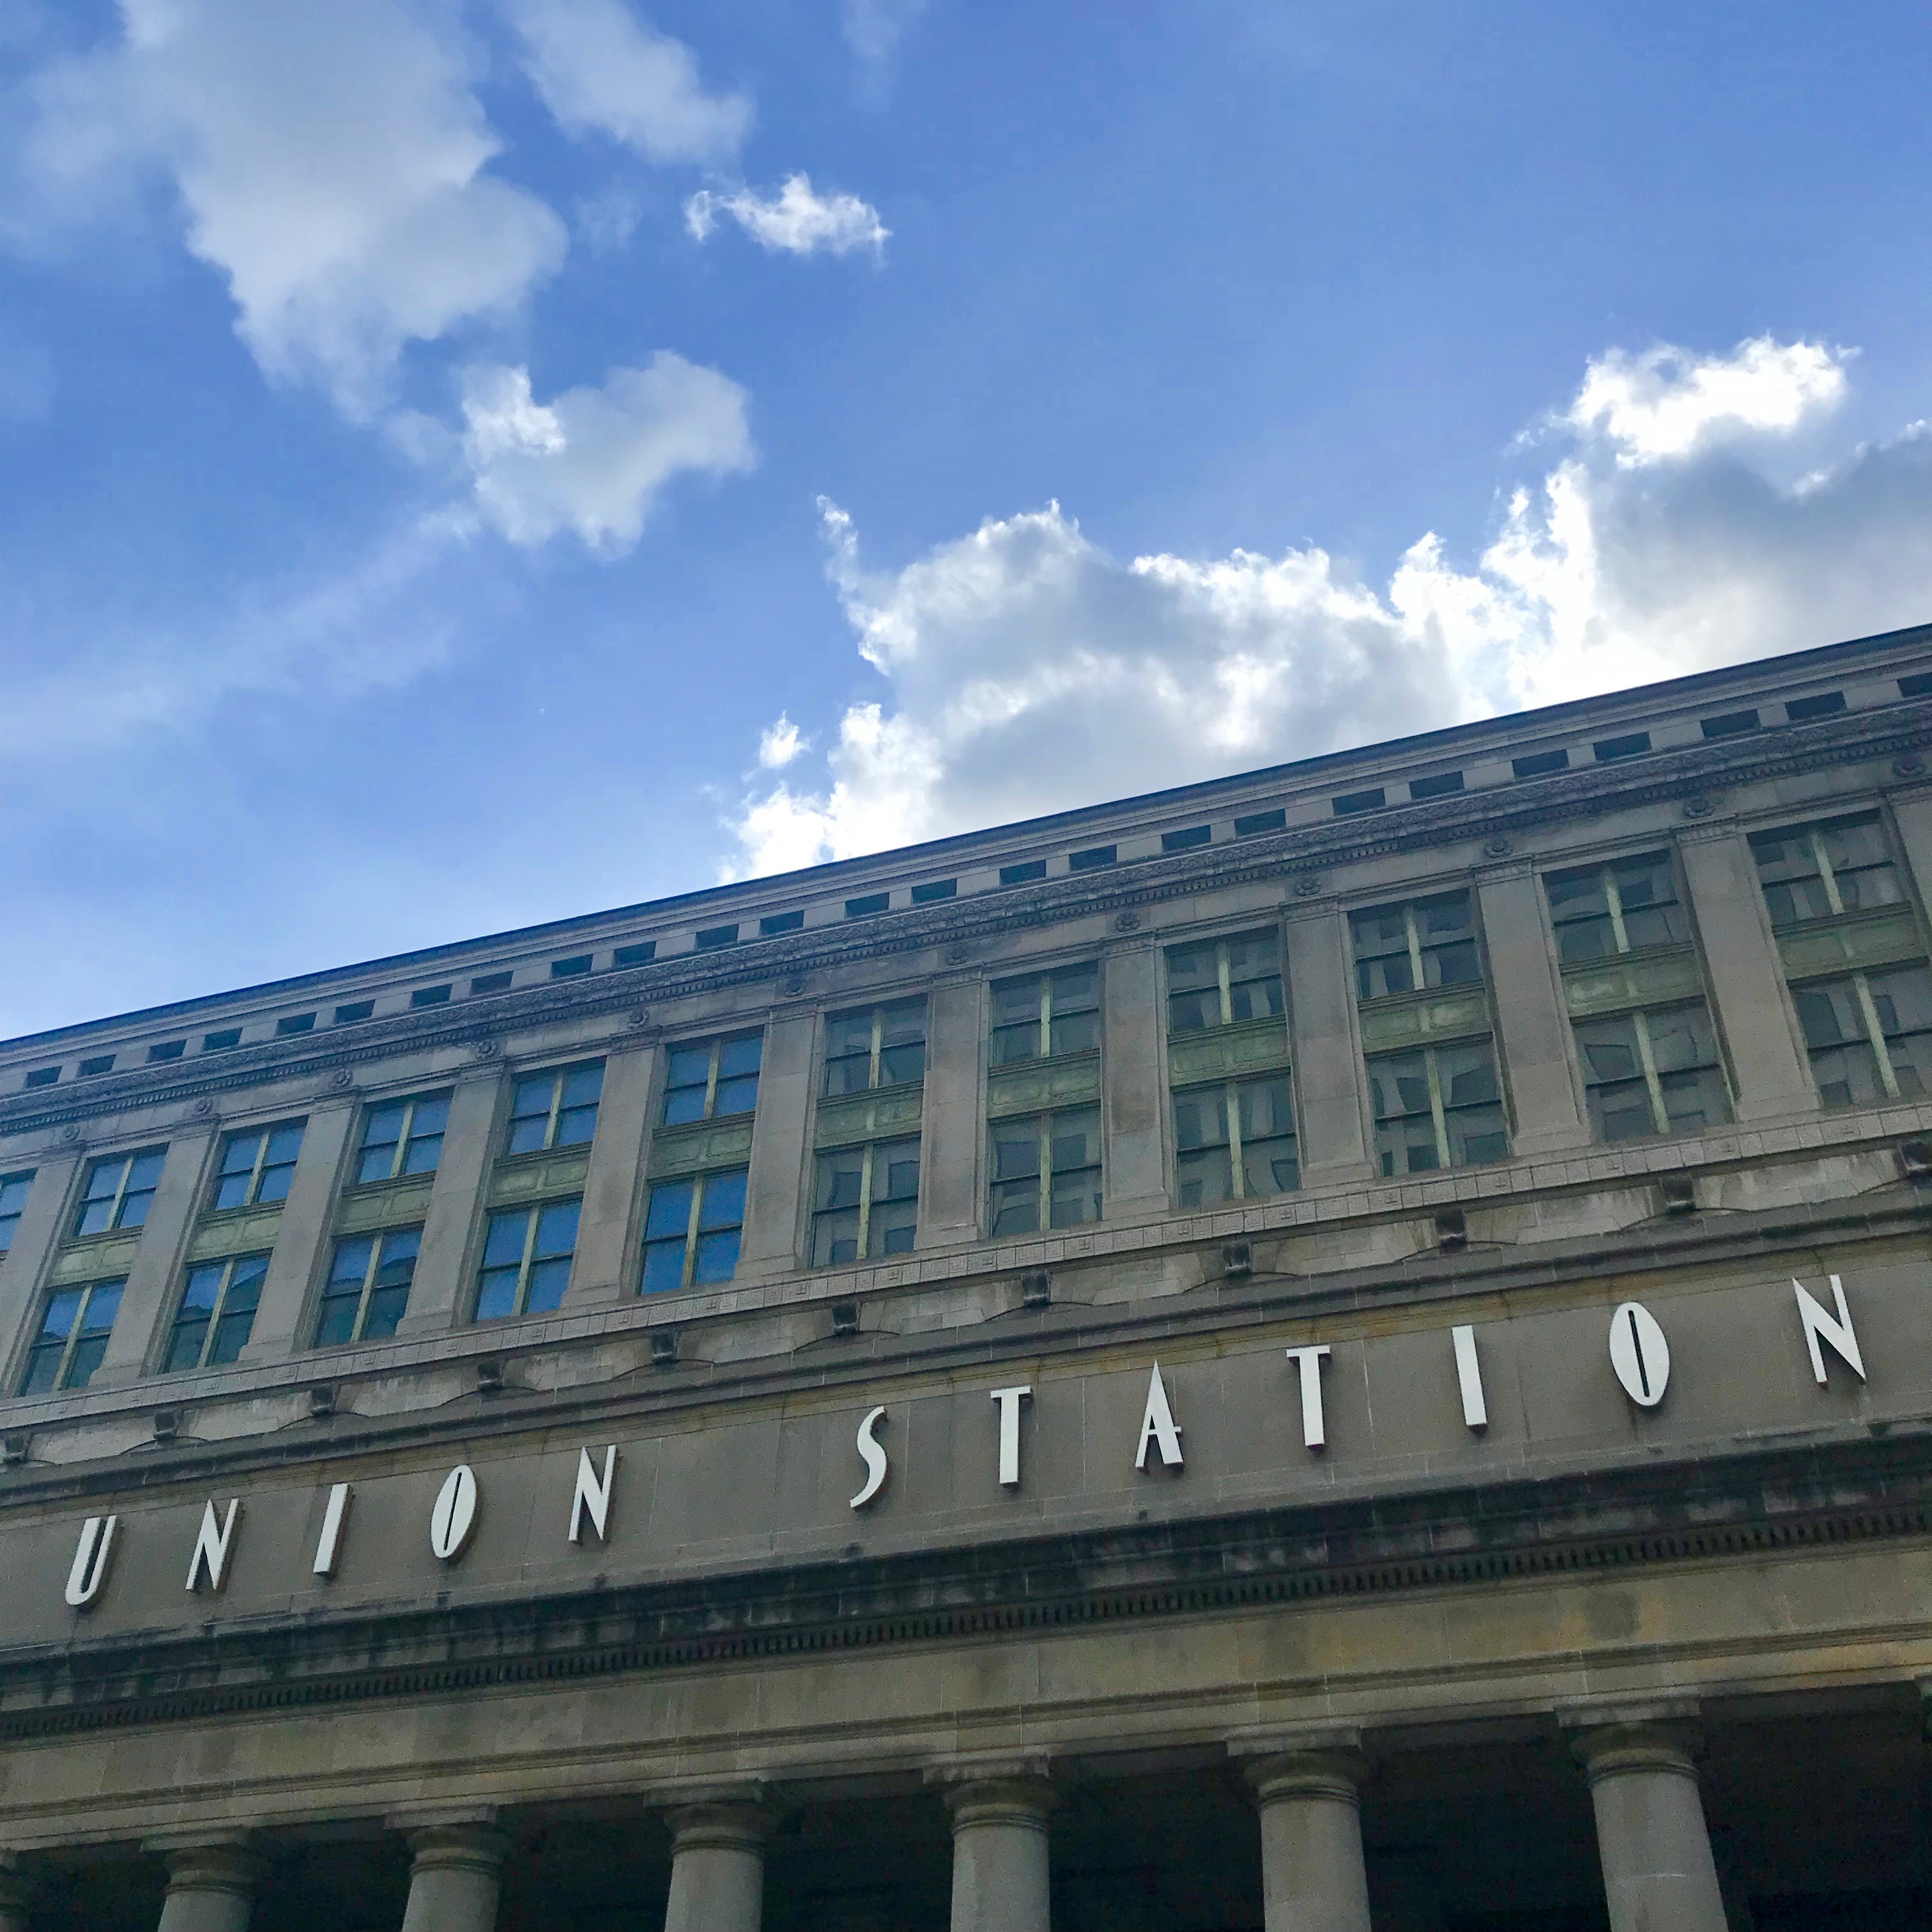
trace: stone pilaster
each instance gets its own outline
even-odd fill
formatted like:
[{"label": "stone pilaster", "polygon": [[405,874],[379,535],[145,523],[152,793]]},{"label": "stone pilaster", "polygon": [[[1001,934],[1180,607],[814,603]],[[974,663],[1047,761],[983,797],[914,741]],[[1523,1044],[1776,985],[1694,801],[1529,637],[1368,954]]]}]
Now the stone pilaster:
[{"label": "stone pilaster", "polygon": [[981,1174],[984,1166],[981,1093],[986,1026],[985,987],[977,978],[938,985],[930,997],[922,1119],[922,1199],[916,1242],[920,1249],[976,1240],[982,1220]]},{"label": "stone pilaster", "polygon": [[1048,1818],[1055,1800],[1052,1784],[1037,1768],[1020,1767],[1000,1772],[990,1768],[948,1773],[940,1778],[951,1820],[953,1848],[950,1932],[1048,1932],[1051,1920]]},{"label": "stone pilaster", "polygon": [[1345,917],[1333,901],[1292,904],[1286,910],[1283,932],[1292,1062],[1299,1115],[1299,1138],[1304,1185],[1364,1180],[1376,1172],[1370,1142]]},{"label": "stone pilaster", "polygon": [[309,1115],[291,1182],[277,1226],[274,1247],[248,1345],[241,1358],[249,1363],[282,1358],[303,1346],[306,1339],[298,1331],[318,1270],[327,1264],[322,1252],[342,1181],[351,1136],[361,1116],[358,1104],[347,1098],[318,1106]]},{"label": "stone pilaster", "polygon": [[210,1835],[191,1842],[172,1836],[148,1840],[143,1848],[163,1854],[170,1876],[158,1926],[160,1932],[248,1932],[259,1866],[245,1849],[244,1834],[237,1832]]},{"label": "stone pilaster", "polygon": [[1538,1155],[1579,1149],[1589,1143],[1556,955],[1544,920],[1541,890],[1527,861],[1484,872],[1478,888],[1490,977],[1492,1011],[1512,1114],[1512,1150],[1519,1155]]},{"label": "stone pilaster", "polygon": [[1360,1816],[1360,1788],[1369,1770],[1355,1732],[1340,1730],[1285,1743],[1286,1749],[1248,1745],[1240,1754],[1258,1813],[1262,1834],[1264,1932],[1370,1932],[1371,1921]]},{"label": "stone pilaster", "polygon": [[1919,789],[1892,793],[1890,801],[1905,863],[1915,886],[1922,919],[1928,908],[1932,908],[1932,790],[1922,783]]},{"label": "stone pilaster", "polygon": [[756,1796],[722,1798],[676,1806],[669,1813],[673,1834],[672,1872],[665,1921],[665,1932],[759,1932],[763,1918],[764,1846],[772,1821]]},{"label": "stone pilaster", "polygon": [[410,1292],[409,1309],[398,1331],[402,1340],[447,1331],[469,1312],[470,1245],[496,1145],[503,1080],[500,1066],[493,1062],[458,1078],[452,1094],[449,1115]]},{"label": "stone pilaster", "polygon": [[801,1226],[801,1205],[812,1158],[807,1142],[816,1016],[808,1011],[775,1015],[766,1027],[763,1045],[758,1110],[754,1120],[744,1226],[738,1272],[740,1279],[759,1279],[790,1273],[797,1267]]},{"label": "stone pilaster", "polygon": [[615,1046],[607,1053],[596,1130],[590,1148],[575,1256],[564,1304],[568,1310],[612,1305],[636,1294],[635,1263],[626,1265],[641,1196],[644,1147],[647,1139],[657,1057],[652,1046],[642,1041]]},{"label": "stone pilaster", "polygon": [[483,1807],[470,1816],[406,1826],[412,1858],[410,1885],[401,1932],[494,1932],[496,1918],[502,1865],[511,1846],[508,1834],[494,1828],[494,1810]]},{"label": "stone pilaster", "polygon": [[[34,1174],[10,1248],[0,1260],[0,1368],[16,1361],[26,1340],[22,1330],[40,1318],[39,1286],[74,1201],[78,1169],[85,1156],[80,1149],[63,1149],[38,1158],[8,1163],[8,1172],[31,1168]],[[0,1394],[12,1394],[10,1384]]]},{"label": "stone pilaster", "polygon": [[178,1134],[170,1141],[160,1181],[149,1210],[103,1361],[92,1382],[95,1387],[130,1383],[143,1376],[154,1345],[157,1329],[171,1314],[190,1229],[205,1196],[210,1160],[219,1130],[209,1126]]},{"label": "stone pilaster", "polygon": [[1168,1205],[1163,1158],[1164,1087],[1162,1076],[1162,1013],[1157,949],[1150,940],[1115,949],[1104,955],[1102,969],[1103,1091],[1103,1205],[1107,1218],[1136,1219],[1160,1213]]}]

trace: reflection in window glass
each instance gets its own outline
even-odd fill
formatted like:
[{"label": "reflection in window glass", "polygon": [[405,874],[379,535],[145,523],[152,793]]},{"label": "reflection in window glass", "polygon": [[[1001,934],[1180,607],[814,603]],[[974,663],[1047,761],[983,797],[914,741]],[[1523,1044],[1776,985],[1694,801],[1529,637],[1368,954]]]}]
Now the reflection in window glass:
[{"label": "reflection in window glass", "polygon": [[1616,1016],[1576,1023],[1575,1031],[1585,1082],[1586,1108],[1595,1138],[1607,1143],[1657,1134],[1688,1134],[1729,1121],[1731,1112],[1713,1030],[1706,1008],[1699,1004]]},{"label": "reflection in window glass", "polygon": [[1367,1000],[1420,991],[1481,983],[1481,974],[1469,893],[1461,891],[1354,913],[1349,916],[1359,998]]},{"label": "reflection in window glass", "polygon": [[1197,1207],[1229,1199],[1257,1198],[1296,1190],[1300,1180],[1290,1078],[1283,1073],[1179,1091],[1173,1097],[1177,1157],[1177,1193],[1180,1206]]},{"label": "reflection in window glass", "polygon": [[97,1160],[90,1168],[74,1230],[76,1237],[140,1227],[145,1222],[164,1164],[165,1150],[158,1149]]},{"label": "reflection in window glass", "polygon": [[1100,1127],[1098,1108],[1085,1108],[996,1121],[992,1126],[991,1233],[996,1238],[1096,1222],[1102,1214]]},{"label": "reflection in window glass", "polygon": [[439,1164],[451,1096],[444,1094],[382,1103],[369,1110],[358,1157],[356,1180],[360,1185],[406,1176],[434,1172]]},{"label": "reflection in window glass", "polygon": [[813,1266],[836,1264],[912,1251],[916,1239],[921,1145],[916,1136],[820,1154],[814,1167],[812,1259]]},{"label": "reflection in window glass", "polygon": [[12,1245],[34,1174],[32,1170],[0,1176],[0,1255],[7,1252]]},{"label": "reflection in window glass", "polygon": [[212,1205],[218,1210],[278,1202],[287,1196],[303,1136],[302,1123],[247,1131],[230,1135],[224,1143]]},{"label": "reflection in window glass", "polygon": [[1902,902],[1904,895],[1884,827],[1876,812],[1827,822],[1752,835],[1750,842],[1773,926],[1780,928],[1807,920],[1839,916]]},{"label": "reflection in window glass", "polygon": [[670,1126],[753,1112],[757,1103],[762,1048],[762,1034],[750,1034],[674,1046],[668,1054],[663,1123]]},{"label": "reflection in window glass", "polygon": [[1793,988],[1794,1000],[1821,1101],[1829,1108],[1922,1097],[1932,1084],[1932,976],[1921,965],[1876,973],[1859,973]]},{"label": "reflection in window glass", "polygon": [[600,1060],[519,1078],[514,1092],[506,1152],[514,1154],[589,1143],[593,1137],[602,1089],[604,1064]]},{"label": "reflection in window glass", "polygon": [[732,1280],[739,1257],[748,1170],[737,1168],[658,1184],[652,1187],[646,1211],[641,1292],[649,1294]]},{"label": "reflection in window glass", "polygon": [[1367,1064],[1382,1172],[1390,1176],[1488,1162],[1508,1156],[1508,1142],[1492,1050],[1487,1042],[1427,1047],[1369,1058]]},{"label": "reflection in window glass", "polygon": [[163,1370],[166,1372],[234,1363],[249,1339],[269,1259],[268,1254],[256,1254],[195,1265],[188,1271]]},{"label": "reflection in window glass", "polygon": [[385,1339],[394,1334],[405,1312],[421,1240],[421,1228],[412,1228],[338,1240],[321,1299],[313,1344],[318,1347]]},{"label": "reflection in window glass", "polygon": [[992,1061],[995,1066],[1093,1050],[1100,1042],[1099,971],[1096,965],[1090,964],[994,983],[992,988]]},{"label": "reflection in window glass", "polygon": [[553,1311],[560,1306],[568,1285],[581,1203],[574,1198],[538,1206],[493,1213],[488,1224],[475,1312],[477,1321]]},{"label": "reflection in window glass", "polygon": [[28,1354],[18,1394],[22,1396],[86,1388],[103,1360],[125,1284],[123,1278],[60,1290],[49,1296],[38,1335]]},{"label": "reflection in window glass", "polygon": [[1167,951],[1169,1032],[1176,1035],[1282,1015],[1285,1011],[1278,940],[1270,931],[1173,947]]},{"label": "reflection in window glass", "polygon": [[1548,875],[1545,884],[1561,959],[1565,963],[1591,960],[1682,943],[1689,938],[1688,925],[1677,894],[1669,854],[1660,852]]},{"label": "reflection in window glass", "polygon": [[826,1024],[826,1095],[832,1096],[922,1080],[925,1066],[926,1002],[916,998],[830,1017]]}]

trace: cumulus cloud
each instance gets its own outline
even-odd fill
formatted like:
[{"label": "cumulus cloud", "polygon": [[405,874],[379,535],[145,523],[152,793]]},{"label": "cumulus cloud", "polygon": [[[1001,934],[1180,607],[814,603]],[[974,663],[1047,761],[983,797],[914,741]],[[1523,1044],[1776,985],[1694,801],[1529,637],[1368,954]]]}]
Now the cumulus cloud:
[{"label": "cumulus cloud", "polygon": [[792,762],[808,748],[798,729],[782,712],[778,718],[761,734],[758,749],[758,763],[765,769],[778,770]]},{"label": "cumulus cloud", "polygon": [[1751,466],[1726,434],[1730,426],[1774,437],[1811,427],[1843,394],[1844,354],[1817,344],[1754,343],[1706,358],[1670,350],[1594,361],[1566,412],[1570,449],[1508,498],[1491,542],[1467,567],[1425,533],[1378,586],[1316,546],[1202,559],[1156,554],[1121,560],[1094,543],[1058,506],[988,521],[896,572],[867,569],[848,516],[824,504],[830,574],[864,658],[884,679],[887,695],[849,706],[838,722],[818,783],[786,776],[748,794],[734,818],[737,871],[776,871],[1274,762],[1920,621],[1932,615],[1932,431],[1916,424],[1891,440],[1849,450],[1801,486],[1784,486]]},{"label": "cumulus cloud", "polygon": [[800,172],[788,178],[775,197],[761,198],[747,188],[728,194],[704,189],[693,195],[685,206],[688,230],[700,242],[709,237],[722,216],[734,220],[768,251],[807,255],[821,250],[841,256],[866,247],[880,254],[890,232],[883,224],[876,209],[856,196],[839,192],[822,196],[814,190],[808,175]]},{"label": "cumulus cloud", "polygon": [[616,554],[634,544],[659,493],[675,476],[689,472],[721,476],[748,469],[754,460],[746,392],[716,370],[694,364],[670,352],[658,352],[646,368],[613,369],[602,386],[570,388],[546,404],[535,401],[526,368],[492,365],[472,369],[464,381],[463,447],[481,514],[512,542],[530,546],[570,531],[593,550]]},{"label": "cumulus cloud", "polygon": [[554,117],[570,134],[601,133],[629,146],[656,163],[706,163],[728,159],[737,152],[751,125],[753,109],[744,96],[706,93],[689,49],[646,26],[620,0],[505,0],[506,10],[524,40],[530,78]]}]

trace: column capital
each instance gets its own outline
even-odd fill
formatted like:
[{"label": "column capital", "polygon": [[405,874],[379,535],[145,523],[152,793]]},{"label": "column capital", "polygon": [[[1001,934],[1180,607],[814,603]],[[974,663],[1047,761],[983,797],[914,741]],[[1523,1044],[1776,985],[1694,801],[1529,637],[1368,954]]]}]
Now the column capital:
[{"label": "column capital", "polygon": [[494,1880],[512,1846],[510,1834],[497,1826],[498,1810],[492,1806],[410,1808],[388,1814],[386,1823],[405,1835],[417,1870],[466,1871],[486,1874]]},{"label": "column capital", "polygon": [[1042,1829],[1059,1798],[1042,1754],[982,1760],[957,1760],[927,1768],[925,1781],[938,1790],[946,1804],[955,1830],[980,1825],[1004,1824]]},{"label": "column capital", "polygon": [[1645,1771],[1693,1778],[1704,1744],[1698,1704],[1695,1700],[1658,1700],[1573,1706],[1557,1712],[1558,1724],[1570,1736],[1570,1748],[1593,1786],[1600,1778]]},{"label": "column capital", "polygon": [[1258,1805],[1297,1798],[1318,1798],[1356,1804],[1371,1766],[1359,1727],[1345,1724],[1303,1726],[1230,1741],[1228,1749]]},{"label": "column capital", "polygon": [[776,1822],[776,1813],[766,1802],[764,1786],[754,1786],[688,1796],[666,1806],[665,1816],[672,1831],[674,1856],[689,1850],[761,1851]]},{"label": "column capital", "polygon": [[243,1830],[205,1829],[197,1832],[185,1829],[152,1834],[142,1840],[142,1850],[162,1856],[167,1869],[169,1892],[218,1893],[249,1899],[261,1874],[263,1862],[248,1849],[248,1834]]}]

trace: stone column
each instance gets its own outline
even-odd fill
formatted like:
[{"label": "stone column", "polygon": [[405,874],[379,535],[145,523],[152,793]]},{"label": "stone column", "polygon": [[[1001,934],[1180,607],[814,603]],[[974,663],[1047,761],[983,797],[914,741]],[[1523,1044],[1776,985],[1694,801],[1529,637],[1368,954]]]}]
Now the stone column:
[{"label": "stone column", "polygon": [[501,1069],[493,1062],[458,1079],[452,1094],[449,1115],[410,1292],[409,1310],[398,1328],[398,1336],[405,1340],[447,1330],[468,1312],[468,1264],[471,1239],[498,1138],[498,1116],[502,1083]]},{"label": "stone column", "polygon": [[950,1932],[1048,1932],[1051,1922],[1048,1816],[1055,1799],[1050,1781],[1036,1772],[1020,1772],[948,1780],[945,1796],[951,1819],[953,1847]]},{"label": "stone column", "polygon": [[1694,1757],[1700,1742],[1695,1724],[1684,1718],[1596,1723],[1579,1719],[1573,1747],[1588,1778],[1612,1932],[1726,1932],[1726,1918],[1697,1783]]},{"label": "stone column", "polygon": [[735,1799],[694,1803],[675,1808],[669,1815],[673,1832],[673,1863],[664,1932],[759,1932],[762,1918],[764,1846],[770,1820],[763,1806],[752,1800]]},{"label": "stone column", "polygon": [[1312,1186],[1367,1179],[1374,1175],[1346,920],[1334,902],[1293,904],[1286,909],[1284,932],[1292,1056],[1300,1118],[1298,1124],[1304,1185]]},{"label": "stone column", "polygon": [[1156,947],[1150,940],[1108,952],[1102,959],[1103,1204],[1107,1219],[1142,1217],[1164,1211],[1168,1204],[1163,1160],[1163,1124],[1166,1110],[1161,1046],[1163,1018]]},{"label": "stone column", "polygon": [[[79,1150],[62,1150],[38,1158],[5,1163],[9,1172],[32,1169],[34,1176],[11,1246],[0,1260],[0,1366],[16,1360],[16,1350],[24,1345],[22,1331],[29,1322],[37,1323],[41,1312],[38,1288],[72,1208],[78,1169],[83,1156]],[[0,1390],[0,1394],[11,1394],[11,1387]]]},{"label": "stone column", "polygon": [[809,1010],[775,1015],[766,1027],[747,1186],[746,1214],[740,1254],[739,1279],[758,1279],[790,1273],[797,1268],[800,1234],[800,1207],[812,1155],[807,1141],[816,1015]]},{"label": "stone column", "polygon": [[496,1918],[501,1868],[511,1844],[508,1835],[482,1820],[494,1816],[486,1810],[476,1820],[420,1825],[407,1832],[412,1856],[410,1888],[401,1932],[494,1932]]},{"label": "stone column", "polygon": [[976,979],[938,985],[931,994],[922,1120],[922,1200],[916,1245],[921,1249],[976,1240],[982,1219],[981,1175],[983,1169],[981,1082],[986,1029],[984,984]]},{"label": "stone column", "polygon": [[163,1853],[170,1875],[159,1924],[160,1932],[248,1932],[259,1864],[245,1850],[243,1833],[209,1834],[195,1843],[171,1837],[146,1840],[144,1849]]},{"label": "stone column", "polygon": [[1370,1932],[1371,1922],[1360,1824],[1359,1789],[1367,1772],[1367,1762],[1348,1732],[1325,1744],[1254,1756],[1244,1767],[1261,1817],[1265,1932]]},{"label": "stone column", "polygon": [[0,1932],[28,1932],[28,1916],[32,1888],[21,1874],[16,1856],[10,1852],[0,1852]]},{"label": "stone column", "polygon": [[1782,968],[1747,840],[1732,824],[1712,824],[1688,830],[1679,835],[1680,855],[1702,946],[1706,977],[1734,1077],[1737,1117],[1743,1122],[1817,1110],[1817,1096],[1786,997]]},{"label": "stone column", "polygon": [[1478,888],[1495,1022],[1511,1108],[1513,1152],[1532,1156],[1574,1150],[1588,1145],[1591,1136],[1583,1111],[1558,964],[1544,915],[1541,890],[1527,861],[1484,872]]},{"label": "stone column", "polygon": [[91,1385],[98,1387],[132,1382],[144,1375],[158,1327],[171,1314],[188,1234],[204,1198],[208,1166],[218,1130],[210,1126],[181,1134],[170,1142],[162,1174],[145,1224],[104,1357]]},{"label": "stone column", "polygon": [[644,1147],[647,1138],[657,1055],[652,1046],[640,1042],[608,1051],[596,1130],[590,1148],[576,1252],[564,1305],[566,1311],[614,1304],[636,1294],[638,1282],[626,1267],[632,1230],[641,1192]]},{"label": "stone column", "polygon": [[282,1358],[303,1346],[307,1339],[299,1333],[310,1288],[327,1261],[322,1252],[340,1189],[351,1134],[360,1117],[359,1106],[351,1099],[319,1106],[309,1114],[290,1189],[277,1225],[274,1246],[250,1340],[240,1359],[249,1363]]}]

